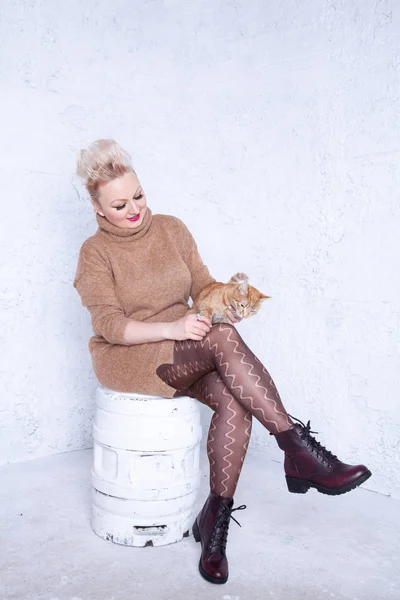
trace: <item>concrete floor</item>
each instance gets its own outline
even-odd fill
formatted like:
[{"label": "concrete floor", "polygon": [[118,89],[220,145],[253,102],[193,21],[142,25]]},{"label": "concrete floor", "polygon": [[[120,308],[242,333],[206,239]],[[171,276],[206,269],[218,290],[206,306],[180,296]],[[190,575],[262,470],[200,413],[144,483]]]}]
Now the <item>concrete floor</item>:
[{"label": "concrete floor", "polygon": [[[230,576],[227,584],[217,586],[203,580],[197,570],[200,548],[191,535],[178,543],[162,547],[133,548],[115,545],[96,536],[90,528],[90,472],[91,450],[68,453],[0,468],[0,600],[68,600],[197,599],[220,600],[293,599],[322,600],[341,599],[364,600],[400,600],[400,502],[360,488],[342,496],[328,497],[311,490],[305,495],[290,494],[286,488],[282,465],[260,456],[247,455],[235,500],[236,506],[246,503],[248,509],[234,513],[242,528],[231,521],[228,545]],[[207,495],[208,465],[203,451],[203,484],[198,499],[199,509]]]}]

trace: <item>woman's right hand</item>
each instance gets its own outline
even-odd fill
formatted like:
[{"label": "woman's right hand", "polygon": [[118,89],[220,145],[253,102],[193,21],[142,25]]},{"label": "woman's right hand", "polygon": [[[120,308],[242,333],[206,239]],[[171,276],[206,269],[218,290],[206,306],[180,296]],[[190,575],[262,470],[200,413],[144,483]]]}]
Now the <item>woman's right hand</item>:
[{"label": "woman's right hand", "polygon": [[211,330],[211,320],[202,316],[202,320],[197,320],[195,314],[189,313],[176,321],[169,323],[167,335],[168,339],[171,339],[181,341],[188,339],[197,341],[201,341],[206,334]]}]

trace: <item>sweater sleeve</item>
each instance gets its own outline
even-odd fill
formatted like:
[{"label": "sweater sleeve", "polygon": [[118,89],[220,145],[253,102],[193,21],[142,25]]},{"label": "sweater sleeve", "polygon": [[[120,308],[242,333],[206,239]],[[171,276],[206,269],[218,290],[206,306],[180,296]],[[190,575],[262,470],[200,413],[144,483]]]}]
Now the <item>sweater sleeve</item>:
[{"label": "sweater sleeve", "polygon": [[203,287],[210,283],[217,281],[210,273],[207,267],[203,262],[198,250],[197,245],[191,233],[185,224],[180,219],[176,219],[180,222],[184,245],[184,259],[190,271],[192,279],[190,294],[191,298],[194,300]]},{"label": "sweater sleeve", "polygon": [[125,328],[130,319],[126,317],[115,293],[115,285],[112,271],[106,261],[101,255],[97,249],[84,243],[80,250],[76,273],[73,283],[81,298],[82,304],[90,311],[93,330],[95,334],[101,336],[109,343],[127,345],[123,338]]}]

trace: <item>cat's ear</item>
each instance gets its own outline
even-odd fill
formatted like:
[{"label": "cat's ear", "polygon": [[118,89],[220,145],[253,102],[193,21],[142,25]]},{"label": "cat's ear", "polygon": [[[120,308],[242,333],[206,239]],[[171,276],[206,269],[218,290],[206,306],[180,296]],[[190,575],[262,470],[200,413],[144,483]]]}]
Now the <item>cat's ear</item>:
[{"label": "cat's ear", "polygon": [[243,282],[241,281],[246,281],[248,280],[248,276],[244,273],[235,273],[230,279],[228,283],[233,283],[235,284]]},{"label": "cat's ear", "polygon": [[265,301],[267,299],[271,298],[271,296],[267,296],[263,294],[262,294],[259,300],[261,302]]},{"label": "cat's ear", "polygon": [[246,296],[248,293],[248,284],[247,280],[239,283],[238,288],[241,295]]},{"label": "cat's ear", "polygon": [[236,284],[238,287],[239,293],[245,297],[248,293],[248,276],[244,273],[236,273],[236,274],[232,276],[228,283],[232,284]]}]

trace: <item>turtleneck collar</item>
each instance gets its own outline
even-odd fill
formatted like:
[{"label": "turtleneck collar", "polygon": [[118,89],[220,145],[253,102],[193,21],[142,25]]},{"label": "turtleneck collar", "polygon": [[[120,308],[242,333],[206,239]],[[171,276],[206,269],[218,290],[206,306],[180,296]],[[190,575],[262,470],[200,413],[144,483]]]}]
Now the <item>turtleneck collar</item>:
[{"label": "turtleneck collar", "polygon": [[117,242],[126,242],[138,240],[145,235],[150,227],[152,220],[152,210],[147,206],[146,211],[141,224],[135,228],[122,228],[114,225],[104,217],[100,215],[96,211],[96,219],[102,234],[106,236],[109,240]]}]

